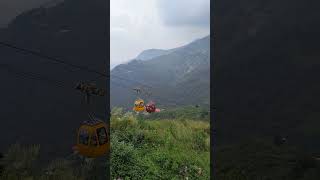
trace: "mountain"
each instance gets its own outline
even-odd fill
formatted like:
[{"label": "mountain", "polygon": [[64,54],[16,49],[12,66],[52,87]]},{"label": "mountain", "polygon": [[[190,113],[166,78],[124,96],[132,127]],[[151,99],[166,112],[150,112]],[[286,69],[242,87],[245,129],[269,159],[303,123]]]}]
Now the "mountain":
[{"label": "mountain", "polygon": [[[107,88],[108,80],[94,73],[87,72],[71,66],[54,62],[25,53],[19,53],[14,49],[0,46],[0,55],[1,63],[0,67],[1,81],[4,85],[1,90],[3,95],[0,105],[1,109],[0,118],[0,151],[4,152],[9,145],[18,141],[23,144],[40,144],[43,159],[68,156],[72,151],[72,147],[76,142],[77,129],[81,122],[88,119],[86,107],[83,100],[83,94],[74,89],[75,85],[81,81],[96,81],[97,86],[101,88]],[[12,44],[18,47],[35,51],[65,62],[79,65],[102,72],[109,72],[106,63],[108,44],[106,37],[109,18],[106,14],[109,10],[105,0],[66,0],[49,8],[43,7],[37,8],[23,13],[10,23],[8,27],[0,32],[0,41]],[[106,97],[94,98],[92,105],[96,115],[106,119],[106,106],[110,94]]]},{"label": "mountain", "polygon": [[[142,88],[142,92],[141,97],[147,100],[153,100],[161,107],[195,104],[200,104],[208,107],[209,103],[210,91],[210,36],[205,37],[194,41],[184,46],[170,50],[148,50],[143,52],[135,59],[126,64],[122,64],[115,67],[111,72],[110,90],[111,98],[111,106],[118,106],[130,109],[136,97],[132,88],[138,87]],[[145,96],[144,92],[151,93],[151,96]]]},{"label": "mountain", "polygon": [[214,89],[214,104],[217,110],[216,115],[217,142],[221,145],[253,137],[264,137],[271,138],[279,133],[285,136],[291,144],[315,153],[320,152],[320,144],[318,140],[320,138],[319,121],[320,84],[316,82],[320,76],[320,44],[320,22],[320,15],[316,8],[319,2],[315,1],[308,1],[288,0],[278,1],[274,0],[268,1],[261,0],[255,1],[246,0],[246,1],[227,0],[215,4],[215,50]]},{"label": "mountain", "polygon": [[168,54],[174,51],[175,49],[170,50],[154,49],[150,49],[146,50],[140,53],[135,59],[143,60],[146,61],[144,60],[149,60],[160,56]]}]

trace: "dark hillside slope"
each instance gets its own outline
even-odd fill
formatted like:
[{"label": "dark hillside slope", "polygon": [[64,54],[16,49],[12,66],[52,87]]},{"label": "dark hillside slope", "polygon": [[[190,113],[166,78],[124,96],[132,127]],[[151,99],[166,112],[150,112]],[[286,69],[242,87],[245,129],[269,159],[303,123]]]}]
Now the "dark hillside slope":
[{"label": "dark hillside slope", "polygon": [[[75,141],[76,131],[81,121],[88,119],[82,102],[84,97],[74,89],[76,82],[95,79],[98,86],[106,89],[108,81],[95,74],[45,60],[35,56],[19,53],[15,50],[0,46],[0,57],[1,61],[0,76],[1,82],[5,85],[1,87],[2,96],[0,104],[1,109],[0,118],[0,151],[5,151],[8,145],[16,142],[37,144],[41,144],[41,152],[52,158],[62,155],[67,155],[71,153],[71,148]],[[102,72],[106,72],[106,65],[108,46],[107,38],[108,32],[107,6],[106,1],[100,0],[89,1],[85,0],[67,0],[54,7],[48,8],[38,8],[20,15],[5,30],[1,31],[0,42],[7,42],[16,46],[36,51],[46,55],[55,57],[63,61],[87,67]],[[58,87],[54,84],[41,81],[20,78],[7,71],[8,65],[16,71],[22,71],[31,72],[54,80],[63,81],[65,87]],[[94,108],[99,116],[106,118],[106,102],[109,102],[109,93],[107,97],[94,98]]]},{"label": "dark hillside slope", "polygon": [[[206,37],[196,40],[184,46],[170,50],[166,50],[165,54],[153,58],[146,61],[137,60],[133,60],[126,64],[122,64],[114,68],[111,72],[111,106],[117,106],[131,108],[133,102],[136,97],[132,88],[139,86],[152,93],[150,100],[154,100],[159,105],[163,107],[197,104],[207,107],[209,106],[210,88],[210,36],[206,36]],[[142,97],[143,98],[148,99],[148,97]],[[120,75],[122,78],[118,78]]]},{"label": "dark hillside slope", "polygon": [[215,56],[217,60],[215,64],[215,104],[217,108],[217,140],[220,144],[256,136],[273,136],[277,134],[287,135],[290,143],[318,152],[320,151],[320,130],[311,127],[319,127],[320,123],[316,120],[320,118],[319,108],[320,96],[320,85],[318,81],[320,74],[320,33],[320,15],[317,9],[319,1],[278,1],[274,0],[268,1],[261,0],[257,1],[250,0],[242,1],[228,0],[215,3],[215,31],[216,35],[215,42]]}]

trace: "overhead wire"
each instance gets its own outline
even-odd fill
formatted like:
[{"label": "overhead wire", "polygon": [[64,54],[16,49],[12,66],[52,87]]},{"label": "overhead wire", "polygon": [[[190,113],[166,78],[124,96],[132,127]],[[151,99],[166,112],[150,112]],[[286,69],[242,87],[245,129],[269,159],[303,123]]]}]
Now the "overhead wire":
[{"label": "overhead wire", "polygon": [[56,80],[53,80],[43,76],[39,76],[39,74],[32,73],[30,72],[26,72],[19,70],[16,68],[7,64],[0,64],[0,69],[5,69],[10,73],[17,75],[24,78],[36,80],[46,82],[50,84],[54,84],[55,86],[64,88],[68,87],[69,88],[64,82]]},{"label": "overhead wire", "polygon": [[[161,100],[165,100],[166,102],[176,106],[178,106],[178,104],[180,104],[175,101],[167,99],[164,98],[153,94],[152,96],[155,98],[159,99],[161,102]],[[127,89],[131,89],[131,87],[129,86],[127,86],[123,84],[121,84],[113,80],[110,81],[113,81],[113,84],[119,87],[121,87]]]},{"label": "overhead wire", "polygon": [[[69,62],[63,60],[59,58],[49,56],[36,51],[23,48],[17,46],[9,43],[3,42],[0,41],[0,45],[10,48],[14,49],[25,54],[28,54],[40,57],[44,59],[46,59],[50,61],[66,65],[82,70],[100,75],[94,79],[96,80],[97,78],[104,77],[110,78],[110,75],[107,75],[107,73],[103,73],[96,70],[91,69],[85,66],[77,65],[78,64],[73,64]],[[149,88],[153,88],[153,86],[145,84],[135,80],[123,78],[123,77],[116,75],[111,75],[114,77],[122,80],[134,82],[138,84]]]},{"label": "overhead wire", "polygon": [[[93,69],[88,68],[88,67],[75,64],[65,61],[60,58],[58,58],[46,55],[36,51],[24,48],[19,47],[10,43],[0,41],[0,45],[9,48],[14,49],[22,53],[32,55],[37,56],[44,59],[57,63],[70,66],[74,68],[92,73],[94,73],[98,75],[94,80],[96,80],[101,77],[111,78],[109,77],[111,76],[106,74],[108,73],[104,73]],[[133,80],[129,80],[136,83],[149,88],[153,88],[149,85],[145,84],[138,81]],[[122,76],[113,75],[113,77],[123,80],[124,80],[128,81],[128,79],[121,77]],[[106,63],[106,60],[105,61]]]},{"label": "overhead wire", "polygon": [[[11,44],[3,42],[0,42],[0,45],[17,50],[17,51],[25,54],[29,54],[40,57],[47,60],[62,64],[66,65],[82,70],[100,75],[96,78],[105,77],[111,78],[109,77],[111,76],[106,74],[108,73],[103,73],[96,70],[91,69],[85,66],[82,66],[75,64],[70,63],[61,59],[52,57],[47,55],[42,54],[38,52],[30,50],[23,48],[21,48]],[[145,84],[135,80],[124,78],[120,76],[116,75],[112,75],[112,77],[126,81],[129,81],[145,86],[143,87],[154,88],[153,86]],[[177,102],[174,102],[174,104],[177,104]],[[106,64],[106,59],[105,62]],[[119,82],[118,85],[119,87]],[[115,82],[114,80],[113,82]],[[39,77],[38,78],[39,80]]]},{"label": "overhead wire", "polygon": [[[25,78],[29,78],[30,79],[44,81],[48,83],[55,84],[56,86],[63,87],[68,87],[62,81],[52,80],[48,78],[41,76],[38,75],[40,74],[37,74],[29,72],[27,73],[20,70],[13,70],[16,69],[7,64],[0,64],[0,68],[4,68],[8,70],[10,72],[16,74],[14,75],[19,75]],[[32,51],[27,50],[22,48],[1,42],[0,41],[0,45],[4,45],[7,47],[16,49],[20,51],[21,50],[24,52],[26,52],[32,55],[39,56],[39,57],[51,60],[74,67],[75,67],[82,70],[88,70],[88,68],[77,65],[72,64],[68,63],[59,59],[53,58],[49,56],[45,55]],[[143,84],[142,83],[137,81],[133,81],[128,79],[117,76],[114,76],[120,79],[133,82],[138,82],[139,84]],[[99,73],[99,77],[101,77],[101,73]],[[89,71],[90,72],[97,72],[95,71]],[[147,86],[150,87],[152,86]]]},{"label": "overhead wire", "polygon": [[1,42],[0,40],[0,45],[9,48],[14,49],[22,53],[37,56],[50,61],[66,65],[82,70],[89,72],[98,74],[99,75],[104,77],[108,77],[106,73],[99,72],[99,71],[88,68],[88,67],[75,64],[65,61],[64,61],[59,58],[49,56],[36,51],[31,50],[23,48],[21,48],[15,45],[9,44],[11,43]]}]

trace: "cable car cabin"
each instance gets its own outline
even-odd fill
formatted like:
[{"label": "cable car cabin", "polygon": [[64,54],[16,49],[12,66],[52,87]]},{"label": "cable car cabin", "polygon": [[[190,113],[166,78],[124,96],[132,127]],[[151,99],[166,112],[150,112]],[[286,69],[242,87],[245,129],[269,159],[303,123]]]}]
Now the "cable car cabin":
[{"label": "cable car cabin", "polygon": [[145,108],[148,113],[152,113],[156,111],[156,107],[154,101],[153,103],[152,101],[148,103]]},{"label": "cable car cabin", "polygon": [[137,101],[136,99],[133,110],[137,112],[143,112],[145,110],[144,101],[142,99],[138,99]]},{"label": "cable car cabin", "polygon": [[99,120],[96,120],[92,121],[85,121],[81,126],[78,131],[78,138],[76,148],[79,154],[86,157],[93,158],[94,158],[105,155],[109,150],[110,146],[109,139],[107,131],[107,126],[103,121]]}]

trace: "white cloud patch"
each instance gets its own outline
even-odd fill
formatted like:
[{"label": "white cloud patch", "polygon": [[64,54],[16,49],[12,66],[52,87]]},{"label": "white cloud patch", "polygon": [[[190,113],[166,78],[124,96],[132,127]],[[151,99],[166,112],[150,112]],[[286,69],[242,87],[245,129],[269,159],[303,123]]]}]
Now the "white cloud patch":
[{"label": "white cloud patch", "polygon": [[210,0],[190,0],[186,1],[184,0],[158,0],[158,6],[157,6],[159,14],[162,18],[162,20],[166,25],[173,26],[209,26],[210,24]]},{"label": "white cloud patch", "polygon": [[126,62],[135,57],[144,50],[152,48],[167,49],[178,47],[198,38],[208,35],[210,31],[208,23],[210,16],[209,10],[205,10],[209,8],[210,0],[176,0],[172,1],[166,0],[111,0],[110,7],[111,15],[110,20],[111,54],[110,65],[113,67],[118,64]]}]

